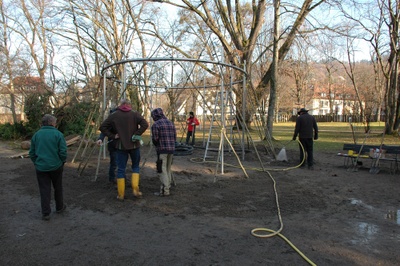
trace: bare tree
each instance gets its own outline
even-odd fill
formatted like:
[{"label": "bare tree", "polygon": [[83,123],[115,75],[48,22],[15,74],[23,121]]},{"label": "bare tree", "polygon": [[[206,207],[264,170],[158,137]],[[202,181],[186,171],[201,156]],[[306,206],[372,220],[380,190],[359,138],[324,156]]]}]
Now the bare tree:
[{"label": "bare tree", "polygon": [[367,9],[363,12],[359,12],[359,16],[350,13],[339,4],[345,17],[355,22],[363,30],[364,34],[363,38],[370,43],[375,53],[376,59],[372,60],[378,63],[385,78],[385,105],[386,133],[390,134],[394,131],[398,131],[400,120],[400,97],[399,92],[400,88],[399,83],[400,46],[400,30],[399,26],[400,20],[400,0],[376,0],[374,5],[372,2],[359,4],[355,1],[350,1],[352,6],[359,10]]},{"label": "bare tree", "polygon": [[4,101],[2,106],[11,110],[12,116],[12,120],[14,124],[18,122],[16,109],[21,106],[22,102],[18,103],[18,95],[21,95],[21,91],[16,88],[15,79],[22,74],[26,74],[27,66],[26,62],[22,58],[23,49],[21,44],[16,38],[12,39],[13,28],[15,24],[14,20],[10,18],[10,9],[14,8],[7,5],[1,0],[0,1],[0,8],[1,24],[2,26],[1,31],[2,33],[0,46],[4,57],[3,59],[1,80],[2,80],[2,87],[5,95],[9,95],[9,101]]},{"label": "bare tree", "polygon": [[[321,54],[320,59],[323,66],[326,74],[326,78],[323,83],[328,89],[328,98],[330,110],[330,114],[334,114],[335,110],[334,111],[335,104],[334,106],[335,99],[338,93],[335,89],[342,84],[337,84],[337,78],[336,78],[339,66],[335,59],[336,58],[336,54],[339,50],[336,45],[334,41],[334,36],[328,34],[322,33],[318,38],[319,40],[318,45],[316,48]],[[339,83],[342,83],[342,80],[339,80]]]},{"label": "bare tree", "polygon": [[375,53],[371,53],[371,62],[373,67],[374,75],[373,73],[374,81],[373,80],[374,88],[374,98],[376,105],[376,119],[377,121],[381,121],[381,111],[384,103],[385,95],[385,79],[379,64],[377,60],[376,59]]},{"label": "bare tree", "polygon": [[270,84],[269,102],[269,106],[273,106],[274,108],[268,108],[267,125],[266,130],[268,131],[265,135],[268,136],[268,132],[273,133],[272,132],[273,128],[272,127],[274,119],[273,118],[276,112],[275,108],[277,105],[277,93],[279,81],[278,79],[279,57],[279,50],[280,28],[281,16],[280,12],[281,0],[274,0],[273,3],[274,7],[273,40],[273,54],[271,68],[271,72],[272,72]]},{"label": "bare tree", "polygon": [[48,69],[48,57],[49,53],[48,46],[50,36],[50,32],[47,30],[50,25],[47,21],[49,10],[52,8],[47,1],[36,1],[16,0],[14,7],[16,10],[17,16],[9,16],[9,20],[13,21],[12,31],[24,40],[24,44],[29,52],[29,58],[26,58],[27,61],[32,61],[39,76],[42,82],[46,83],[46,72]]},{"label": "bare tree", "polygon": [[[90,2],[84,1],[67,1],[62,13],[66,19],[54,32],[60,36],[71,50],[67,57],[79,59],[71,61],[70,69],[75,70],[77,75],[79,76],[77,82],[85,83],[86,90],[98,90],[94,94],[97,98],[99,95],[99,86],[96,85],[100,82],[101,73],[100,72],[104,65],[113,63],[127,59],[131,53],[136,53],[134,44],[138,27],[136,19],[141,15],[135,13],[135,11],[141,12],[140,7],[145,4],[138,3],[133,7],[129,1],[114,1],[98,0]],[[133,79],[125,73],[124,65],[120,64],[112,69],[113,73],[109,73],[108,77],[112,77],[114,81],[118,81],[120,91],[113,90],[108,92],[107,98],[112,100],[114,104],[118,102],[119,97],[127,92],[123,91],[127,81]]]},{"label": "bare tree", "polygon": [[[207,30],[211,32],[217,39],[224,51],[228,62],[238,67],[245,68],[251,77],[253,68],[254,59],[259,57],[253,53],[257,47],[257,42],[264,23],[264,19],[268,4],[265,0],[254,1],[251,3],[244,3],[229,1],[222,2],[217,0],[204,2],[203,0],[198,2],[183,0],[181,4],[174,1],[164,0],[161,3],[166,3],[180,8],[187,11],[191,14],[197,16],[207,26]],[[290,6],[285,6],[287,15],[289,20],[295,14],[295,18],[291,24],[286,26],[279,38],[280,44],[277,59],[278,64],[285,58],[301,26],[310,12],[325,1],[319,1],[305,0],[300,7]],[[258,83],[254,85],[254,93],[252,100],[261,101],[268,92],[268,88],[273,76],[273,66],[272,61],[269,61],[269,66],[265,68]],[[277,86],[273,86],[269,91],[269,106],[267,126],[271,131],[274,116]],[[246,121],[250,121],[251,113],[253,113],[259,102],[253,103],[246,116]],[[238,96],[237,106],[240,108],[242,104],[240,100],[242,93],[239,87],[235,92]],[[268,48],[273,46],[266,45]]]},{"label": "bare tree", "polygon": [[289,53],[289,59],[285,60],[289,62],[289,67],[287,71],[294,80],[295,84],[293,88],[293,94],[296,100],[294,107],[298,108],[307,106],[313,96],[314,92],[314,76],[313,69],[315,68],[312,60],[311,59],[310,47],[307,40],[302,38],[299,38],[295,40],[291,50]]},{"label": "bare tree", "polygon": [[346,62],[338,60],[338,61],[343,67],[347,76],[351,82],[353,88],[356,96],[357,103],[357,108],[355,111],[356,113],[360,113],[364,123],[366,124],[365,132],[369,131],[370,125],[370,124],[365,111],[365,106],[363,103],[362,95],[361,95],[356,75],[356,64],[357,66],[354,56],[354,44],[355,38],[351,38],[349,35],[346,40],[347,40],[346,45],[346,54],[347,60]]}]

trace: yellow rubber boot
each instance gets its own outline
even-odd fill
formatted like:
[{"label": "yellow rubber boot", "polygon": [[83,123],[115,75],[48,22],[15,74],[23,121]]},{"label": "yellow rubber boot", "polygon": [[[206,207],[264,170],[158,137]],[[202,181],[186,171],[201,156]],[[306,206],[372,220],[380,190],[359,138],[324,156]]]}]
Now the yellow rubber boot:
[{"label": "yellow rubber boot", "polygon": [[118,193],[117,198],[118,200],[122,201],[124,200],[125,192],[125,179],[123,178],[117,178],[117,189]]},{"label": "yellow rubber boot", "polygon": [[140,198],[142,197],[142,193],[139,190],[139,182],[140,176],[139,178],[139,173],[132,173],[131,182],[132,187],[134,196],[138,198]]}]

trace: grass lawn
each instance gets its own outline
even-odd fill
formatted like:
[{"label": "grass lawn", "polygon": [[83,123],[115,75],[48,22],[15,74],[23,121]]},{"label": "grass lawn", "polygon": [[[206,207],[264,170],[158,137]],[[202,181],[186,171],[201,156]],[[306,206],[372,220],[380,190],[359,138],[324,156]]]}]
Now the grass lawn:
[{"label": "grass lawn", "polygon": [[[354,143],[353,134],[349,123],[345,122],[318,122],[319,132],[319,139],[314,142],[314,151],[341,152],[344,143]],[[287,150],[298,149],[298,143],[290,140],[292,140],[295,124],[294,122],[287,122],[283,123],[274,123],[272,138],[274,147],[279,149],[285,146]],[[380,145],[384,126],[384,122],[377,122],[375,123],[371,123],[371,131],[366,140],[365,144],[372,145]],[[361,123],[353,123],[354,136],[357,144],[362,144],[366,136],[363,124]],[[400,145],[400,136],[389,136],[385,135],[383,143],[387,145]],[[207,141],[209,131],[208,127],[204,130],[200,129],[196,132],[196,141],[199,145],[203,140],[204,137]],[[185,143],[186,134],[178,124],[176,124],[177,130],[177,141]],[[145,143],[150,142],[150,130],[147,130],[142,137]],[[259,136],[257,130],[252,129],[251,133],[253,140],[259,140]],[[214,132],[214,138],[219,139],[220,135],[219,132]]]},{"label": "grass lawn", "polygon": [[[314,150],[319,151],[324,151],[341,152],[344,143],[354,143],[353,134],[349,123],[341,122],[318,122],[319,132],[319,139],[314,142]],[[365,133],[364,126],[360,123],[354,123],[353,127],[356,144],[362,144],[365,139],[365,144],[372,145],[380,145],[384,128],[384,122],[377,122],[375,123],[371,123],[371,130],[368,136]],[[298,149],[298,146],[296,142],[291,142],[286,145],[292,138],[294,130],[295,124],[294,122],[290,122],[286,123],[278,123],[274,124],[272,136],[277,147],[285,146],[288,149]],[[400,145],[400,136],[385,135],[383,141],[384,144],[389,145]]]}]

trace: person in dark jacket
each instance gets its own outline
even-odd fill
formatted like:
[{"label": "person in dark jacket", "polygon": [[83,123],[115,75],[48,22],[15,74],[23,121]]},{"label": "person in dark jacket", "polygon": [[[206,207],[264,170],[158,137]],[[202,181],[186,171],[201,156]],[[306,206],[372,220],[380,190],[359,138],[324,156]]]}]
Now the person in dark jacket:
[{"label": "person in dark jacket", "polygon": [[174,125],[164,114],[162,108],[155,108],[151,113],[154,123],[151,128],[152,138],[152,143],[156,146],[157,158],[162,161],[161,173],[159,173],[159,176],[161,183],[160,191],[158,195],[163,196],[170,196],[170,190],[172,177],[171,168],[173,159],[173,155],[175,150],[176,136],[176,129]]},{"label": "person in dark jacket", "polygon": [[51,187],[53,184],[54,192],[54,197],[56,205],[56,212],[59,213],[63,212],[66,208],[63,198],[63,188],[62,184],[63,166],[67,158],[67,147],[65,139],[62,133],[55,128],[56,124],[56,119],[53,115],[45,114],[42,119],[42,127],[33,135],[29,152],[29,156],[35,166],[38,183],[41,199],[41,204],[42,220],[49,220],[51,211],[50,203],[51,201]]},{"label": "person in dark jacket", "polygon": [[139,189],[139,185],[140,169],[139,165],[140,161],[140,157],[141,135],[145,132],[149,125],[148,123],[139,112],[133,111],[129,101],[125,99],[122,99],[117,109],[113,114],[109,115],[107,119],[103,121],[100,127],[100,131],[110,139],[114,139],[113,144],[117,151],[117,188],[118,192],[117,199],[123,201],[125,197],[125,185],[126,167],[129,156],[131,159],[132,164],[131,171],[132,169],[131,183],[134,196],[140,198],[142,194]]},{"label": "person in dark jacket", "polygon": [[[109,164],[109,172],[108,174],[109,182],[113,184],[116,184],[116,174],[115,174],[117,167],[117,158],[116,160],[117,155],[117,151],[113,142],[115,140],[113,139],[108,138],[107,147],[107,151],[108,149],[110,159]],[[100,146],[104,145],[105,134],[101,133],[100,134],[96,143],[99,147]],[[114,113],[116,110],[116,108],[110,110],[110,114]]]},{"label": "person in dark jacket", "polygon": [[[301,167],[305,167],[305,155],[307,159],[308,169],[313,170],[313,139],[316,140],[318,139],[318,127],[315,118],[309,114],[305,108],[301,108],[298,112],[298,116],[296,120],[295,131],[294,130],[293,140],[296,140],[297,135],[299,135],[299,139],[301,146],[299,143],[300,151],[300,159]],[[304,152],[303,150],[304,147]]]}]

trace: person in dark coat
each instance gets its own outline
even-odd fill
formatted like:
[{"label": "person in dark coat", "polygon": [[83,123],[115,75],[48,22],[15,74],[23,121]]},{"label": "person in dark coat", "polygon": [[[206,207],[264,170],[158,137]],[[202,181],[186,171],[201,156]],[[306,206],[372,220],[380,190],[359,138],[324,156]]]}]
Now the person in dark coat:
[{"label": "person in dark coat", "polygon": [[159,176],[161,184],[160,192],[155,194],[162,196],[169,196],[172,177],[171,166],[172,166],[173,156],[175,150],[176,136],[176,129],[174,125],[164,114],[162,108],[155,108],[151,113],[154,123],[151,128],[152,136],[152,142],[155,146],[157,154],[157,158],[161,161],[161,172],[159,172]]},{"label": "person in dark coat", "polygon": [[[293,140],[296,140],[297,135],[299,135],[300,159],[301,167],[304,167],[307,159],[308,169],[313,170],[313,140],[318,140],[318,127],[315,118],[309,114],[305,108],[301,108],[298,112],[298,116],[296,120],[295,131],[294,130]],[[304,147],[304,152],[303,150]]]},{"label": "person in dark coat", "polygon": [[125,195],[125,187],[126,167],[129,156],[132,163],[131,171],[132,169],[131,183],[134,196],[139,198],[143,195],[139,190],[139,185],[140,169],[139,165],[140,161],[140,148],[142,141],[141,136],[149,126],[148,122],[144,118],[139,112],[132,110],[130,102],[126,99],[122,99],[117,109],[113,114],[109,115],[107,119],[103,121],[100,127],[100,131],[110,139],[114,139],[113,144],[117,151],[117,188],[118,192],[117,199],[123,202]]},{"label": "person in dark coat", "polygon": [[41,199],[42,220],[49,220],[51,211],[50,203],[51,201],[51,185],[54,189],[54,198],[56,205],[56,212],[59,213],[63,212],[66,208],[63,198],[63,187],[62,183],[63,169],[64,164],[67,158],[67,147],[65,139],[62,133],[56,128],[56,118],[48,113],[42,117],[42,127],[34,134],[32,138],[29,152],[29,156],[35,166],[38,183]]}]

